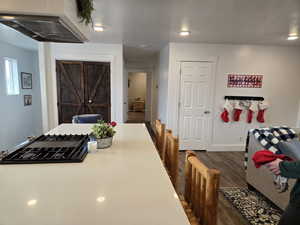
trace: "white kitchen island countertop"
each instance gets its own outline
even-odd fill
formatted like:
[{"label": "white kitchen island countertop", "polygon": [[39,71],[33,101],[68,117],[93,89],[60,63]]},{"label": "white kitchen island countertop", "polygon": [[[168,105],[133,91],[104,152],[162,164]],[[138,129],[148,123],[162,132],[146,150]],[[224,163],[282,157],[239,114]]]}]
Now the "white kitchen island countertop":
[{"label": "white kitchen island countertop", "polygon": [[[111,148],[94,153],[89,153],[83,163],[43,164],[0,165],[0,225],[190,225],[182,208],[172,185],[147,131],[143,124],[121,124],[116,127],[117,132]],[[51,134],[85,134],[90,133],[91,124],[62,124],[48,133]]]}]

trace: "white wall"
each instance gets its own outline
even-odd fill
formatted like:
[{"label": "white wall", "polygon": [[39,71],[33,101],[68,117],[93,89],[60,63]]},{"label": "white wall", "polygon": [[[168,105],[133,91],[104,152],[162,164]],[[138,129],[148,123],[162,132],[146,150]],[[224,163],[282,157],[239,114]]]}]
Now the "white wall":
[{"label": "white wall", "polygon": [[[167,127],[171,129],[177,135],[178,108],[180,68],[180,61],[198,61],[211,59],[215,59],[217,64],[216,69],[216,77],[212,131],[212,135],[210,150],[242,150],[246,135],[247,130],[251,127],[263,126],[262,124],[254,123],[250,125],[245,122],[246,115],[245,111],[242,116],[242,122],[225,124],[220,119],[220,114],[225,95],[246,95],[263,96],[270,102],[271,107],[266,114],[266,125],[286,125],[294,127],[297,121],[297,115],[299,108],[300,90],[299,92],[300,78],[300,49],[295,47],[256,46],[252,45],[188,44],[170,43],[170,61],[168,81],[168,88],[169,96],[172,92],[172,98],[166,99],[165,87],[166,87],[167,64],[166,47],[161,53],[161,58],[160,79],[159,110],[161,118],[165,119],[164,104],[168,103],[167,114]],[[227,74],[232,72],[241,73],[258,73],[264,75],[263,85],[262,89],[235,88],[227,88]]]},{"label": "white wall", "polygon": [[[9,149],[25,140],[29,136],[36,136],[42,134],[41,100],[40,97],[40,83],[37,52],[23,49],[24,48],[17,47],[4,42],[0,41],[0,116],[1,120],[0,133],[0,150],[4,150]],[[4,65],[3,57],[8,57],[17,59],[18,63],[18,67],[20,90],[20,94],[16,96],[6,96],[6,89]],[[33,85],[33,89],[21,89],[21,72],[25,72],[32,73]],[[24,95],[32,95],[32,106],[24,106]]]},{"label": "white wall", "polygon": [[38,42],[31,38],[22,34],[23,33],[18,32],[15,30],[3,24],[0,24],[0,41],[2,41],[6,43],[8,43],[17,47],[19,47],[25,49],[38,51]]},{"label": "white wall", "polygon": [[107,62],[111,62],[111,120],[119,122],[123,122],[123,46],[120,44],[100,44],[92,43],[78,44],[53,43],[49,44],[41,44],[45,46],[39,48],[40,54],[40,58],[44,58],[45,62],[45,78],[46,90],[42,93],[43,99],[43,105],[47,105],[48,112],[44,106],[43,115],[49,114],[43,118],[49,120],[44,124],[48,124],[48,129],[55,128],[58,124],[57,96],[56,75],[56,60],[92,61]]},{"label": "white wall", "polygon": [[158,119],[160,119],[163,123],[167,123],[167,113],[168,93],[168,86],[169,80],[168,82],[169,70],[169,59],[170,55],[169,51],[170,49],[168,44],[167,46],[163,48],[160,52],[159,57],[159,66],[158,85],[158,110],[157,108],[158,114]]},{"label": "white wall", "polygon": [[142,100],[146,101],[146,96],[147,78],[147,74],[146,73],[142,73],[138,72],[136,73],[129,73],[129,77],[128,78],[130,81],[130,85],[128,89],[128,96],[129,108],[131,108],[132,104],[135,100],[136,98],[140,98]]}]

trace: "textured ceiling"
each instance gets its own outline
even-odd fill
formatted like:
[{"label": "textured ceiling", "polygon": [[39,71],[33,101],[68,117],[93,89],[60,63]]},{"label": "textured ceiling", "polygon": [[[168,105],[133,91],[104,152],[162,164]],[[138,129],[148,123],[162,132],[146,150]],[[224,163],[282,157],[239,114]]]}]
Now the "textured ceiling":
[{"label": "textured ceiling", "polygon": [[[290,42],[286,41],[287,36],[290,31],[297,31],[300,21],[300,0],[94,0],[96,9],[93,16],[95,23],[103,24],[106,28],[105,32],[99,33],[95,33],[90,29],[89,37],[92,42],[123,43],[131,51],[124,51],[132,57],[133,50],[137,50],[136,54],[139,54],[138,48],[142,45],[148,45],[144,52],[150,52],[153,50],[158,50],[168,42],[188,42],[246,44],[290,45],[300,45],[300,40]],[[191,31],[193,35],[184,38],[179,36],[178,33],[182,29],[187,29]]]}]

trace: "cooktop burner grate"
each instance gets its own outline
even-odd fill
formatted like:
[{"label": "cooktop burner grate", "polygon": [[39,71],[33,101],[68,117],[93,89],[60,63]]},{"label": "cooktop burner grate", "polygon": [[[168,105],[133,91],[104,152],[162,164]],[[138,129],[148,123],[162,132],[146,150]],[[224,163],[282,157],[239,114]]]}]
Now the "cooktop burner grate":
[{"label": "cooktop burner grate", "polygon": [[3,158],[0,162],[2,164],[21,164],[44,163],[63,163],[82,162],[87,154],[87,143],[89,139],[88,135],[42,135],[17,149]]}]

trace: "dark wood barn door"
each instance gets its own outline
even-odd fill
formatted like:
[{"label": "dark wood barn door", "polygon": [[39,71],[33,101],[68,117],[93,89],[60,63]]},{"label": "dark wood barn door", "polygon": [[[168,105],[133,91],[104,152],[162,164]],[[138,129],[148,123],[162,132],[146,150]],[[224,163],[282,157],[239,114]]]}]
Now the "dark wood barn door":
[{"label": "dark wood barn door", "polygon": [[71,123],[73,115],[96,113],[98,113],[102,115],[105,121],[110,121],[111,108],[110,95],[110,63],[94,62],[61,61],[56,61],[57,81],[58,107],[59,123]]},{"label": "dark wood barn door", "polygon": [[[86,62],[84,67],[85,81],[86,86],[85,91],[85,102],[87,102],[86,107],[86,113],[97,114],[101,114],[106,121],[110,121],[111,110],[111,105],[110,98],[111,100],[110,83],[110,68],[109,63],[94,63]],[[101,76],[98,75],[101,74]]]},{"label": "dark wood barn door", "polygon": [[59,118],[59,123],[64,123],[64,122],[68,123],[72,121],[72,116],[75,115],[82,114],[85,112],[84,105],[85,104],[84,99],[84,85],[83,66],[83,62],[75,62],[57,61],[56,65],[57,77],[58,110]]}]

